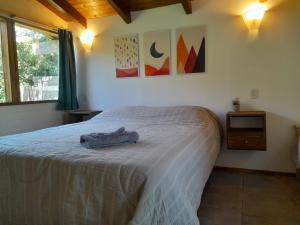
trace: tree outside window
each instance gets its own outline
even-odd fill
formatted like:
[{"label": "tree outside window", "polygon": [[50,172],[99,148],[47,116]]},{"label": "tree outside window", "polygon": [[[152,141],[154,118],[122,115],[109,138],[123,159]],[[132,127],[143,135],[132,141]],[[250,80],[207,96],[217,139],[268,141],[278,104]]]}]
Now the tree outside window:
[{"label": "tree outside window", "polygon": [[29,28],[16,25],[15,27],[16,33],[17,52],[18,60],[18,69],[20,88],[21,101],[57,100],[58,96],[58,43],[57,36],[48,35]]},{"label": "tree outside window", "polygon": [[5,85],[4,80],[4,76],[3,63],[2,48],[1,33],[0,35],[0,103],[2,103],[6,101]]}]

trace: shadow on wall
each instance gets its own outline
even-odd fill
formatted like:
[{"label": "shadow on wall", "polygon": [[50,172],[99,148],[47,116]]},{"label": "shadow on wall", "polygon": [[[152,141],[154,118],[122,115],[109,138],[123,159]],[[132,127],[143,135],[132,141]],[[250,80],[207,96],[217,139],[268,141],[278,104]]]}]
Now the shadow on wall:
[{"label": "shadow on wall", "polygon": [[84,90],[88,90],[87,77],[86,55],[87,54],[82,46],[82,45],[79,38],[77,37],[74,42],[75,43],[76,57],[76,61],[77,65],[76,69],[77,75],[77,86],[78,100],[80,108],[86,108],[88,105],[88,100],[86,94],[78,94],[81,93],[85,93]]},{"label": "shadow on wall", "polygon": [[[297,155],[296,140],[296,135],[294,125],[295,127],[296,122],[286,117],[273,113],[267,113],[267,136],[268,148],[273,150],[273,155],[275,159],[279,165],[284,157],[289,157],[285,160],[289,160],[293,162],[292,165],[296,168]],[[288,154],[285,153],[288,152]]]}]

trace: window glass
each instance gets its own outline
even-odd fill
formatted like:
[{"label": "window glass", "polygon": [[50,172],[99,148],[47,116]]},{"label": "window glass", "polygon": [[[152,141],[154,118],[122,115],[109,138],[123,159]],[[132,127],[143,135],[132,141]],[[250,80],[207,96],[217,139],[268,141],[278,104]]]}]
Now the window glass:
[{"label": "window glass", "polygon": [[0,29],[0,103],[2,103],[6,102],[6,98],[5,83],[4,73],[3,58],[3,49],[2,51],[3,46],[2,42],[2,38],[1,38],[3,34],[2,33],[2,29]]},{"label": "window glass", "polygon": [[57,35],[48,32],[44,32],[40,30],[23,26],[19,24],[15,25],[16,36],[17,52],[19,76],[21,102],[31,101],[54,100],[58,100],[58,84],[59,80],[58,73],[58,66],[59,44]]}]

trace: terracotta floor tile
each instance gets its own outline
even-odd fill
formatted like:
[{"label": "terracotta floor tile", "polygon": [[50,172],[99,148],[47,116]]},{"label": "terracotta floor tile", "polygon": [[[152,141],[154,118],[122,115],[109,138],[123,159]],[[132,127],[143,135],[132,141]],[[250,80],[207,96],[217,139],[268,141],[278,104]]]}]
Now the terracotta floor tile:
[{"label": "terracotta floor tile", "polygon": [[232,225],[241,225],[242,218],[241,217],[241,210],[233,209],[222,209],[210,207],[200,207],[198,213],[200,220],[200,224],[203,225],[221,225],[225,224]]},{"label": "terracotta floor tile", "polygon": [[267,176],[269,175],[252,174],[248,173],[244,175],[244,177],[243,184],[245,189],[250,189],[254,188],[264,190],[271,191],[277,194],[279,194],[286,190],[286,185],[282,177],[278,176]]},{"label": "terracotta floor tile", "polygon": [[279,218],[269,217],[263,217],[251,216],[243,215],[242,218],[242,225],[299,225],[299,221],[300,222],[297,218],[287,218],[283,217]]},{"label": "terracotta floor tile", "polygon": [[215,186],[207,187],[204,192],[202,199],[202,205],[204,206],[208,206],[218,208],[224,208],[241,209],[242,207],[242,188],[240,187],[231,187]]},{"label": "terracotta floor tile", "polygon": [[[244,213],[248,215],[258,216],[281,217],[285,216],[288,217],[294,217],[298,215],[300,215],[299,210],[298,206],[290,199],[283,195],[284,196],[276,195],[272,196],[268,195],[264,196],[262,195],[258,195],[246,194],[243,199],[243,213]],[[299,217],[299,222],[300,220],[300,216]]]},{"label": "terracotta floor tile", "polygon": [[207,183],[207,186],[211,186],[234,187],[241,187],[242,185],[242,183],[243,175],[238,173],[234,173],[222,171],[214,170]]},{"label": "terracotta floor tile", "polygon": [[198,213],[201,225],[300,225],[300,182],[291,176],[283,176],[263,175],[251,173],[238,173],[216,170],[212,174],[203,193],[201,204]]}]

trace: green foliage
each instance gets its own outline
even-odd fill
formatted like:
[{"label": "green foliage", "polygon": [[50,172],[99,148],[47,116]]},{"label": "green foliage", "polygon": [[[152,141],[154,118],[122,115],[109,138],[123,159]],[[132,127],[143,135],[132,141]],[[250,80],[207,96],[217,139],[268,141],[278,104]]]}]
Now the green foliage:
[{"label": "green foliage", "polygon": [[[16,27],[17,37],[25,37],[25,40],[17,40],[17,52],[18,60],[19,80],[21,84],[30,86],[34,86],[34,77],[45,76],[58,76],[58,52],[57,41],[51,41],[44,35],[38,32],[27,29]],[[0,102],[5,102],[5,90],[3,69],[1,49],[1,42],[0,45]],[[39,46],[34,52],[33,45]]]},{"label": "green foliage", "polygon": [[19,75],[20,83],[25,84],[32,86],[34,85],[33,78],[36,76],[58,76],[58,53],[36,54],[33,53],[31,43],[21,42],[17,44],[18,61]]},{"label": "green foliage", "polygon": [[3,73],[0,67],[0,103],[5,102],[5,88],[4,84]]},{"label": "green foliage", "polygon": [[19,75],[20,83],[30,85],[28,86],[33,86],[34,84],[33,78],[36,76],[58,76],[58,51],[51,51],[47,52],[47,49],[45,53],[34,53],[32,45],[37,44],[40,46],[44,45],[44,48],[52,48],[54,44],[46,39],[45,36],[33,31],[27,30],[25,36],[30,38],[30,41],[22,42],[17,42],[18,65],[19,71]]},{"label": "green foliage", "polygon": [[4,79],[3,68],[2,59],[1,44],[1,39],[0,42],[0,103],[5,102],[5,90]]}]

